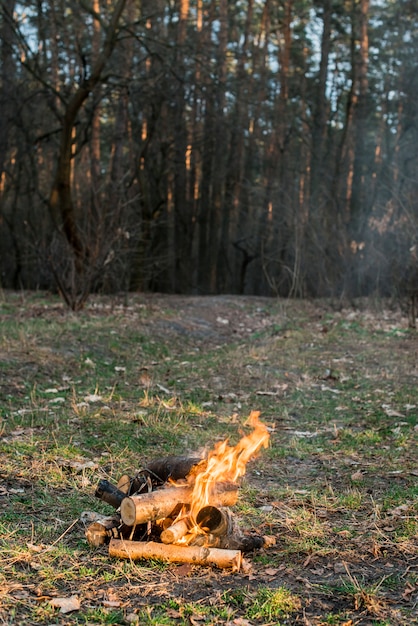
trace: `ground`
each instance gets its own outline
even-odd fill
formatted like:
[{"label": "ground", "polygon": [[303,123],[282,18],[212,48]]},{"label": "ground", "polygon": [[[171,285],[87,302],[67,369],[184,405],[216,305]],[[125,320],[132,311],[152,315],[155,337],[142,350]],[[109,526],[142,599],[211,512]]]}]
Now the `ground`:
[{"label": "ground", "polygon": [[[42,294],[5,293],[0,309],[0,389],[2,425],[0,448],[0,507],[3,512],[1,548],[4,564],[0,574],[4,590],[0,612],[2,623],[227,624],[239,626],[277,624],[404,625],[418,623],[417,423],[418,405],[418,339],[394,304],[378,301],[297,301],[235,296],[195,297],[148,295],[91,299],[86,310],[77,315],[67,311],[57,298]],[[108,510],[92,496],[98,480],[103,477],[115,482],[123,472],[167,454],[201,453],[226,436],[234,442],[248,429],[244,421],[251,410],[259,410],[271,434],[270,447],[249,463],[234,511],[244,531],[274,536],[277,544],[246,556],[246,567],[238,573],[195,566],[111,560],[105,547],[94,550],[86,543],[78,515],[83,509]],[[76,596],[80,606],[60,613],[55,604]]]}]

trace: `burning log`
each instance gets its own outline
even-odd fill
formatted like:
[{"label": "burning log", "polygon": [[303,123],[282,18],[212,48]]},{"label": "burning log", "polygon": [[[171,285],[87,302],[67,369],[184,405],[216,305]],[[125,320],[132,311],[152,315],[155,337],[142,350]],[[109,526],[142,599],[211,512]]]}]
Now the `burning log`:
[{"label": "burning log", "polygon": [[239,550],[244,553],[266,546],[268,542],[267,538],[257,535],[243,535],[237,524],[232,512],[227,509],[222,509],[209,505],[201,509],[198,513],[196,519],[196,523],[206,533],[203,535],[198,535],[191,545],[202,545],[227,549]]},{"label": "burning log", "polygon": [[161,541],[165,544],[172,544],[181,539],[189,532],[190,526],[187,519],[180,519],[180,520],[171,525],[162,531],[161,536],[160,535]]},{"label": "burning log", "polygon": [[157,559],[171,562],[188,563],[199,565],[216,565],[217,567],[226,569],[230,568],[234,571],[239,571],[242,563],[242,556],[240,550],[230,550],[215,548],[210,548],[195,546],[179,546],[171,544],[167,545],[162,543],[152,542],[142,542],[111,539],[109,546],[109,555],[112,557],[135,559]]},{"label": "burning log", "polygon": [[196,522],[199,527],[206,532],[216,536],[231,534],[232,520],[232,515],[227,509],[223,510],[212,505],[208,505],[200,509],[196,517]]},{"label": "burning log", "polygon": [[186,478],[187,476],[205,463],[201,458],[193,457],[169,456],[162,459],[155,460],[150,463],[133,477],[126,474],[120,477],[117,487],[127,495],[132,495],[138,492],[151,491],[156,487],[163,485],[170,479],[174,481]]},{"label": "burning log", "polygon": [[[185,484],[184,486],[164,488],[148,493],[126,497],[122,500],[120,509],[122,521],[129,526],[133,526],[139,524],[149,521],[153,521],[162,518],[169,517],[178,504],[190,504],[193,492],[193,487]],[[221,506],[231,506],[236,503],[238,496],[238,486],[234,483],[216,483],[211,499],[214,505]]]},{"label": "burning log", "polygon": [[162,485],[170,479],[176,481],[187,477],[192,470],[199,464],[203,463],[202,459],[194,457],[169,456],[169,457],[149,463],[145,469],[149,474],[159,480]]}]

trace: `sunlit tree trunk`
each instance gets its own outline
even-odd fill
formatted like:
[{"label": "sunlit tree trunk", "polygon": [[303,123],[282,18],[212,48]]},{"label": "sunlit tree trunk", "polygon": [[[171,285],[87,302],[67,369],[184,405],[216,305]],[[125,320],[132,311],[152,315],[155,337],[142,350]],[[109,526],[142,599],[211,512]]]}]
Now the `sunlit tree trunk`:
[{"label": "sunlit tree trunk", "polygon": [[[100,179],[100,163],[101,159],[100,140],[100,94],[98,89],[94,94],[95,100],[92,118],[91,137],[90,143],[91,171],[92,203],[95,204],[98,200],[97,195],[99,191]],[[92,52],[93,63],[97,62],[100,52],[101,29],[99,20],[100,12],[100,4],[99,0],[93,0],[93,12],[94,10],[93,23]]]}]

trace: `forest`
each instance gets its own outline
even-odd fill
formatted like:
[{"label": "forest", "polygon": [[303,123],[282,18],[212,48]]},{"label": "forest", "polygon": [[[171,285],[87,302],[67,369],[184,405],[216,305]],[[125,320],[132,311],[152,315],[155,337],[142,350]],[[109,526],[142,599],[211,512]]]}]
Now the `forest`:
[{"label": "forest", "polygon": [[191,294],[240,294],[291,297],[391,296],[418,289],[418,23],[417,0],[1,0],[0,7],[1,66],[0,77],[0,287],[7,289],[45,289],[57,291],[72,310],[81,309],[91,293],[134,291]]}]

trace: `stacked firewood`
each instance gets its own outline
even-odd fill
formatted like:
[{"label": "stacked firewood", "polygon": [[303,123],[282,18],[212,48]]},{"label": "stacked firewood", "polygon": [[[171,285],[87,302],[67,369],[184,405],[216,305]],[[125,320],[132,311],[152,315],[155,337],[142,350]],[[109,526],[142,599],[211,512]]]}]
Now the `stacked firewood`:
[{"label": "stacked firewood", "polygon": [[222,568],[241,569],[242,554],[269,544],[270,538],[252,534],[244,534],[239,528],[235,517],[229,508],[238,501],[238,484],[231,482],[217,482],[212,486],[205,506],[193,511],[191,506],[195,476],[206,468],[206,459],[172,456],[151,463],[133,476],[123,475],[115,486],[106,480],[100,480],[95,493],[96,497],[112,506],[115,511],[109,517],[93,513],[83,513],[81,519],[86,527],[85,534],[89,544],[96,547],[108,544],[110,557],[137,559],[147,558],[206,565],[215,565]]}]

